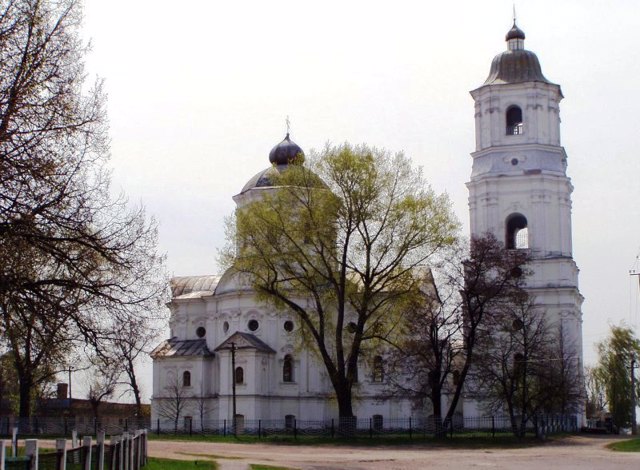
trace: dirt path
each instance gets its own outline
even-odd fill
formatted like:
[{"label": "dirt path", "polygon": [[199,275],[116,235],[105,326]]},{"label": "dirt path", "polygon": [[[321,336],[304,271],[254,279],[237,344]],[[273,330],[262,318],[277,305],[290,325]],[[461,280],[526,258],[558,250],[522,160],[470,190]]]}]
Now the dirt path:
[{"label": "dirt path", "polygon": [[431,446],[410,446],[366,447],[321,445],[315,446],[299,446],[268,444],[239,444],[167,441],[149,441],[150,456],[192,460],[212,458],[221,464],[221,470],[246,470],[249,463],[260,463],[286,466],[306,470],[411,470],[434,469],[469,469],[568,470],[619,470],[640,469],[640,453],[625,453],[613,452],[605,448],[606,444],[620,438],[610,438],[580,436],[568,438],[539,447],[519,449],[450,449]]}]

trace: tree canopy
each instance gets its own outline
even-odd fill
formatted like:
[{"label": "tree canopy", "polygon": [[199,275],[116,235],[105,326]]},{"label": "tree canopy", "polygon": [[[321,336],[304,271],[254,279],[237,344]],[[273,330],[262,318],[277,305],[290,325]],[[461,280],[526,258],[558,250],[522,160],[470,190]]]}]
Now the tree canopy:
[{"label": "tree canopy", "polygon": [[384,341],[394,334],[405,305],[416,291],[420,280],[415,271],[434,259],[456,239],[458,227],[447,196],[435,193],[407,157],[374,148],[345,144],[326,147],[323,151],[312,155],[305,165],[293,161],[274,181],[274,188],[236,210],[236,225],[225,260],[239,272],[246,274],[261,299],[279,308],[294,312],[300,320],[306,343],[312,347],[325,367],[335,391],[341,418],[353,416],[352,389],[358,381],[358,361],[367,344]]},{"label": "tree canopy", "polygon": [[86,49],[79,37],[81,18],[80,2],[75,0],[2,0],[0,6],[0,228],[0,334],[15,361],[19,374],[21,393],[20,413],[23,417],[31,411],[27,391],[39,380],[38,373],[45,358],[51,364],[62,365],[73,347],[84,343],[99,350],[101,341],[131,316],[156,312],[165,287],[161,268],[162,258],[156,252],[156,225],[146,217],[143,207],[132,208],[124,197],[113,198],[109,190],[110,177],[108,169],[109,145],[104,96],[100,79],[86,88],[83,59]]},{"label": "tree canopy", "polygon": [[624,326],[612,326],[609,335],[605,340],[598,344],[598,364],[594,371],[598,380],[604,384],[606,403],[614,423],[618,428],[632,425],[635,431],[635,411],[631,405],[637,403],[637,398],[640,394],[640,387],[637,380],[634,387],[632,383],[632,368],[637,367],[640,356],[640,341],[635,335],[631,328]]}]

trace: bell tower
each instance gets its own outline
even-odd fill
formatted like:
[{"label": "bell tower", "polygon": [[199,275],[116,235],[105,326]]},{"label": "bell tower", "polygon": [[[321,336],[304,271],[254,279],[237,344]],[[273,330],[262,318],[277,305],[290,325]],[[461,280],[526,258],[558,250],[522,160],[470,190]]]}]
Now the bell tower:
[{"label": "bell tower", "polygon": [[507,49],[493,59],[488,77],[482,85],[471,92],[475,105],[476,150],[471,154],[473,161],[471,178],[468,182],[471,236],[480,236],[489,232],[504,242],[506,248],[529,250],[533,260],[530,266],[533,273],[526,281],[527,288],[534,299],[535,304],[544,311],[550,325],[562,326],[563,342],[570,350],[568,356],[576,361],[570,363],[577,368],[581,377],[582,360],[581,307],[583,299],[578,288],[578,268],[572,256],[571,211],[571,195],[573,187],[567,175],[567,155],[560,141],[560,125],[559,104],[563,97],[560,86],[551,82],[543,75],[537,56],[524,48],[525,33],[515,23],[506,35]]}]

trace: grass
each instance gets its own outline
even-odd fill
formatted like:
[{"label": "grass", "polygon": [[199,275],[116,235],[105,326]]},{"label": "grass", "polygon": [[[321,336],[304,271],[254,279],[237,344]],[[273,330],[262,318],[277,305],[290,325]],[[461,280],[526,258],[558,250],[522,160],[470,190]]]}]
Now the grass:
[{"label": "grass", "polygon": [[299,470],[290,467],[272,466],[268,465],[256,464],[250,464],[250,470]]},{"label": "grass", "polygon": [[253,443],[297,445],[323,445],[367,447],[390,446],[431,447],[446,448],[518,448],[539,446],[565,436],[566,434],[550,436],[543,442],[531,435],[524,438],[517,438],[509,433],[496,434],[495,438],[487,434],[469,433],[457,433],[454,437],[438,438],[416,434],[411,438],[407,435],[366,437],[346,438],[338,438],[311,436],[297,436],[275,435],[259,438],[254,435],[227,436],[213,435],[173,435],[149,436],[154,440],[171,440],[205,442],[238,443],[253,444]]},{"label": "grass", "polygon": [[609,448],[616,451],[627,452],[640,452],[640,438],[633,438],[635,439],[630,439],[622,441],[614,442],[606,446]]},{"label": "grass", "polygon": [[157,458],[149,458],[144,470],[218,470],[218,463],[211,461],[188,461]]}]

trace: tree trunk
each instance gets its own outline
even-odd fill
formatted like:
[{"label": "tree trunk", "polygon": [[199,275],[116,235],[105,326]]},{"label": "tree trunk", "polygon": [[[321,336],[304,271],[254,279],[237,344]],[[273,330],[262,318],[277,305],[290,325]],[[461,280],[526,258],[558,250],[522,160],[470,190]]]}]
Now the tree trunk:
[{"label": "tree trunk", "polygon": [[24,373],[19,375],[19,418],[25,418],[31,415],[32,398],[31,394],[33,389],[34,384],[33,377],[30,373]]}]

